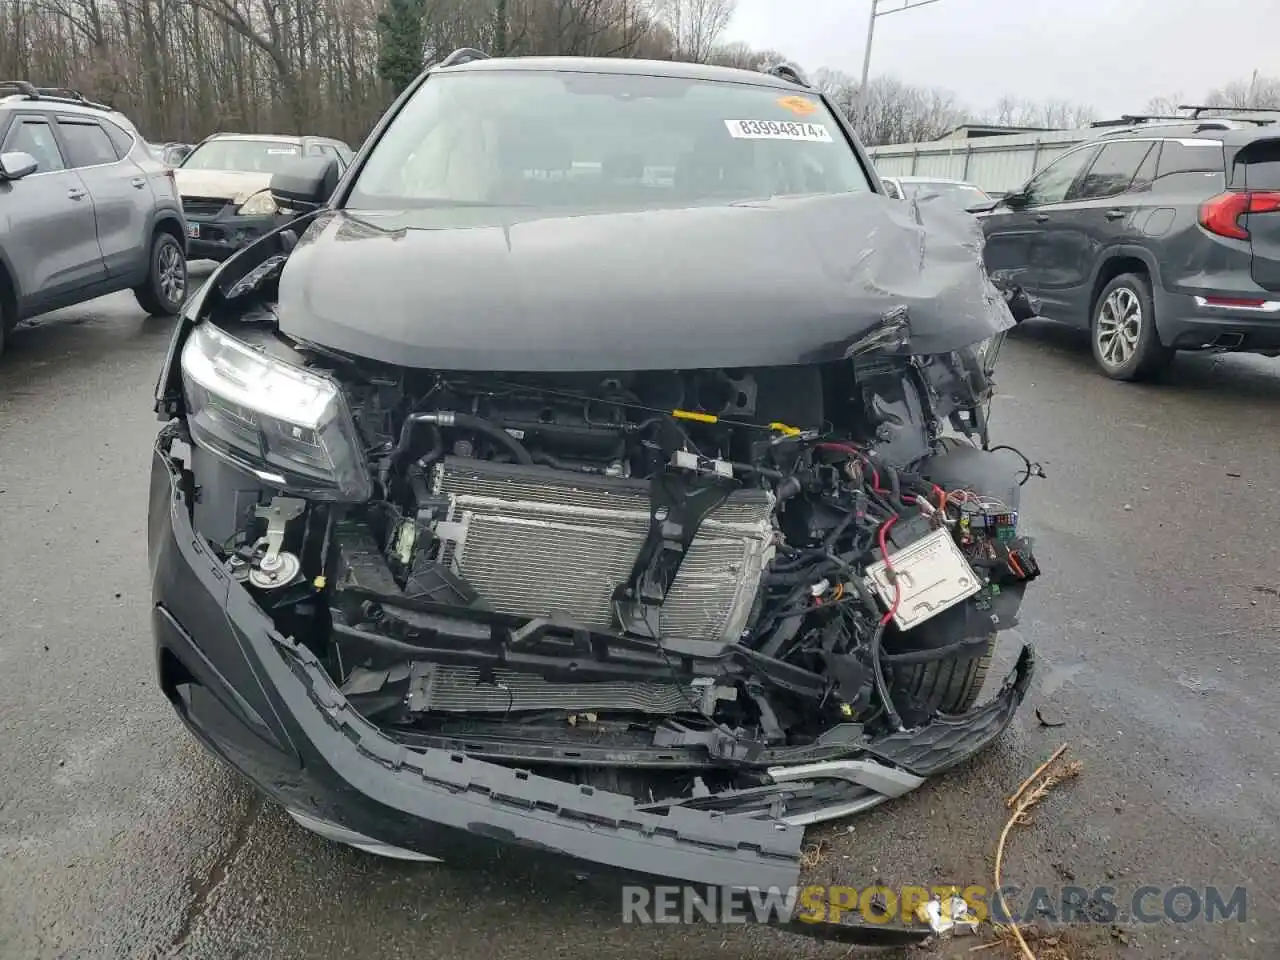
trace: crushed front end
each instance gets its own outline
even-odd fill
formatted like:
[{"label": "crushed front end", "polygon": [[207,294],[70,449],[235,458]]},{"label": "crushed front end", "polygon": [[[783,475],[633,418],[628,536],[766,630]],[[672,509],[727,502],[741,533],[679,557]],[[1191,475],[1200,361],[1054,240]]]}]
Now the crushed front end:
[{"label": "crushed front end", "polygon": [[1018,527],[1019,491],[1029,471],[982,447],[996,339],[928,358],[886,352],[906,318],[892,315],[841,360],[758,368],[554,373],[427,370],[370,362],[280,335],[272,301],[281,256],[213,285],[178,332],[156,397],[166,425],[155,450],[149,517],[158,665],[162,688],[195,734],[313,831],[391,856],[460,859],[472,843],[515,843],[587,864],[723,887],[787,888],[797,881],[804,826],[868,810],[975,754],[1005,730],[1028,688],[1034,663],[1029,647],[991,699],[977,703],[999,631],[1014,625],[1024,589],[1039,573],[1031,542]]}]

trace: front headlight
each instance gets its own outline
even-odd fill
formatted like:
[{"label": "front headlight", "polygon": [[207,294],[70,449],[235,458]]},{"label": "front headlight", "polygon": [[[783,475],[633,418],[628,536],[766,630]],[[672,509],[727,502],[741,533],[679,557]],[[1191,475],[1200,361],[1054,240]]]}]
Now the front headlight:
[{"label": "front headlight", "polygon": [[262,190],[246,199],[237,209],[237,214],[243,216],[251,216],[274,215],[280,211],[269,190]]},{"label": "front headlight", "polygon": [[182,351],[181,364],[189,430],[194,443],[275,487],[320,500],[365,501],[372,495],[371,480],[344,396],[332,379],[269,357],[205,322],[193,329]]}]

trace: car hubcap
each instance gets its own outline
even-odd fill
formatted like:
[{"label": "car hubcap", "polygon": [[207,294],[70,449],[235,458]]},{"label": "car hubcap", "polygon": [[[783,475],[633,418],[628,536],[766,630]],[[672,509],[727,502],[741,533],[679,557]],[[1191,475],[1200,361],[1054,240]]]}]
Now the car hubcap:
[{"label": "car hubcap", "polygon": [[178,303],[182,301],[185,288],[185,271],[181,255],[175,246],[167,244],[161,248],[159,259],[159,284],[163,294],[170,303]]},{"label": "car hubcap", "polygon": [[1136,352],[1143,318],[1141,303],[1135,292],[1124,286],[1113,291],[1103,303],[1098,320],[1096,336],[1098,348],[1104,362],[1112,366],[1120,366],[1127,362]]}]

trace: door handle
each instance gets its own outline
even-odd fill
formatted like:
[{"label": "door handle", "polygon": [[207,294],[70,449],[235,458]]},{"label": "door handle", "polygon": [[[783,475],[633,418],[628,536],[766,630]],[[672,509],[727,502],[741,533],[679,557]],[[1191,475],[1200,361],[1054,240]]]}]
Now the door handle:
[{"label": "door handle", "polygon": [[1042,223],[1046,222],[1050,219],[1049,215],[1041,213],[1035,216],[1034,220],[1038,223]]},{"label": "door handle", "polygon": [[146,186],[146,179],[143,177],[136,177],[131,180],[131,184],[134,188],[141,189]]},{"label": "door handle", "polygon": [[1126,211],[1116,208],[1114,208],[1107,211],[1105,215],[1107,220],[1112,221],[1123,219],[1126,215]]},{"label": "door handle", "polygon": [[84,190],[77,188],[70,188],[68,191],[68,198],[77,201],[82,199],[86,196],[86,192]]}]

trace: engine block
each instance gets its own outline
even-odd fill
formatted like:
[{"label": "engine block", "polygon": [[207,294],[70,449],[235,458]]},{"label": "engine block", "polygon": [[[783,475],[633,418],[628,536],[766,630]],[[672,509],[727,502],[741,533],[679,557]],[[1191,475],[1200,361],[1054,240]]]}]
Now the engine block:
[{"label": "engine block", "polygon": [[[450,457],[437,464],[432,477],[433,492],[449,501],[447,518],[436,525],[443,560],[467,580],[494,611],[530,617],[559,615],[600,629],[614,626],[612,594],[628,577],[649,530],[649,489],[645,481],[606,478],[551,469]],[[761,490],[741,490],[705,518],[688,551],[655,624],[662,636],[736,642],[746,625],[764,570],[773,556],[772,494]]]}]

